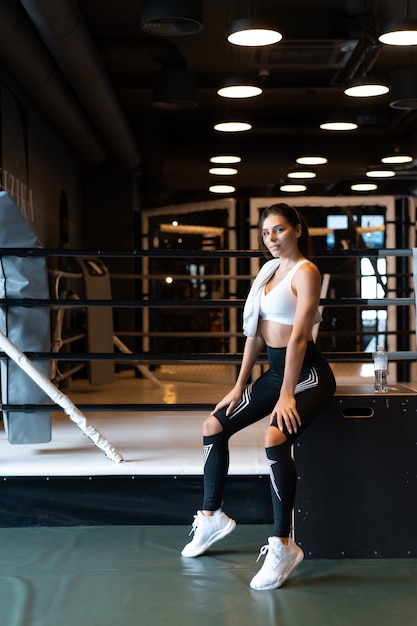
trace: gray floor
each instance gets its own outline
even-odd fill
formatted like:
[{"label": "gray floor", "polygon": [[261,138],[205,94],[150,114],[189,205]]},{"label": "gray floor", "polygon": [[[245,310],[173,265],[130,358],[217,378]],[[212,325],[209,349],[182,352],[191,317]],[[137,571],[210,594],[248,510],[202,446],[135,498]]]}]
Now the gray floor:
[{"label": "gray floor", "polygon": [[0,529],[1,552],[0,585],[1,622],[8,626],[113,626],[118,623],[127,626],[193,626],[197,625],[239,626],[415,626],[417,610],[417,560],[306,560],[293,572],[283,589],[265,592],[252,592],[248,583],[258,568],[256,557],[269,528],[261,526],[238,526],[234,533],[215,546],[204,556],[194,559],[183,559],[178,552],[187,538],[187,529],[182,526],[94,527]]},{"label": "gray floor", "polygon": [[[236,531],[202,557],[184,560],[179,552],[188,539],[189,526],[115,526],[40,528],[0,528],[0,603],[2,624],[9,626],[112,626],[167,626],[213,625],[226,626],[415,626],[417,610],[417,559],[305,560],[293,573],[283,589],[267,592],[253,592],[248,583],[260,566],[256,561],[260,546],[266,541],[271,528],[260,525],[238,525]],[[180,428],[176,414],[161,416],[156,426],[154,415],[113,416],[106,413],[88,417],[115,445],[120,446],[128,461],[122,468],[111,463],[63,416],[55,419],[52,444],[11,446],[1,434],[2,475],[37,475],[83,473],[153,473],[161,457],[168,458],[155,443],[163,432],[170,437]],[[73,385],[68,394],[74,402],[193,402],[215,402],[230,384],[213,384],[164,382],[158,389],[149,381],[126,375],[119,377],[117,385],[94,389],[82,382]],[[248,448],[246,439],[232,451],[236,472],[241,473],[240,461],[244,458],[249,461],[247,473],[258,473],[264,455],[261,429]],[[187,458],[198,465],[178,466],[180,471],[201,469],[200,435],[202,415],[181,416],[190,437],[186,444]],[[163,471],[173,471],[169,463],[183,462],[184,453],[178,447],[181,437],[174,442],[178,453],[171,456]]]}]

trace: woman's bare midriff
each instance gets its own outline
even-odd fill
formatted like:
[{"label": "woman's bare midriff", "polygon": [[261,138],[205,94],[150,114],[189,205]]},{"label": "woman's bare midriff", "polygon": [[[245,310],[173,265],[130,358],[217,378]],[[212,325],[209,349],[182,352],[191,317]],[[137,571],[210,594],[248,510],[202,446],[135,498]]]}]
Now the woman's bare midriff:
[{"label": "woman's bare midriff", "polygon": [[[283,348],[287,347],[293,327],[292,325],[288,325],[269,320],[260,320],[260,330],[266,345],[272,348]],[[312,340],[312,336],[308,339]]]}]

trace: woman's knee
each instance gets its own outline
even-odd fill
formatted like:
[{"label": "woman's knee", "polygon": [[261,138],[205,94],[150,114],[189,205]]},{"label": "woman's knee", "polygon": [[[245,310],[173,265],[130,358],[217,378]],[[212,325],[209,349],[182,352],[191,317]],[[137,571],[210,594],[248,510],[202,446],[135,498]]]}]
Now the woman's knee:
[{"label": "woman's knee", "polygon": [[281,445],[285,443],[287,439],[284,433],[281,432],[278,427],[274,426],[269,426],[265,433],[265,447],[267,448],[276,446]]},{"label": "woman's knee", "polygon": [[220,433],[223,429],[222,425],[218,419],[213,415],[211,415],[205,419],[203,423],[203,429],[202,427],[203,436],[212,436]]}]

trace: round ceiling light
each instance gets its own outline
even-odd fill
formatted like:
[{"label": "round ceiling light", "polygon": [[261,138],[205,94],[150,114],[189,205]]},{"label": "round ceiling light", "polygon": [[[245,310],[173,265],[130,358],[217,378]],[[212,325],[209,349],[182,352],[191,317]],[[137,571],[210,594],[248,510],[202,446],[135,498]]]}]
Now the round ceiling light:
[{"label": "round ceiling light", "polygon": [[224,82],[221,87],[217,90],[217,94],[222,97],[226,98],[235,99],[242,99],[255,97],[262,94],[262,90],[259,86],[251,84],[245,83],[244,81],[240,81],[236,79],[231,79]]},{"label": "round ceiling light", "polygon": [[294,170],[289,172],[288,171],[287,178],[298,179],[316,178],[316,173],[312,171],[304,170]]},{"label": "round ceiling light", "polygon": [[349,131],[354,130],[358,128],[357,124],[353,122],[341,121],[331,121],[320,124],[320,128],[324,130],[335,131]]},{"label": "round ceiling light", "polygon": [[311,166],[317,165],[324,164],[328,162],[328,159],[324,157],[320,156],[301,156],[296,159],[296,162],[302,165],[313,165]]},{"label": "round ceiling light", "polygon": [[374,183],[356,183],[351,185],[351,190],[355,191],[364,192],[373,191],[377,189],[377,185]]},{"label": "round ceiling light", "polygon": [[252,127],[252,125],[246,122],[238,121],[229,121],[217,123],[214,127],[214,129],[220,132],[240,132],[250,130]]},{"label": "round ceiling light", "polygon": [[380,80],[363,77],[361,78],[356,78],[348,82],[344,90],[345,95],[352,97],[371,97],[383,95],[389,93],[389,86]]},{"label": "round ceiling light", "polygon": [[213,175],[227,176],[228,175],[234,175],[238,173],[238,170],[234,168],[228,167],[214,167],[209,169],[209,173]]},{"label": "round ceiling light", "polygon": [[297,193],[306,191],[307,187],[305,185],[299,184],[284,184],[280,186],[280,190],[284,192],[291,193]]},{"label": "round ceiling light", "polygon": [[213,193],[222,194],[232,193],[236,190],[234,186],[230,185],[222,185],[218,184],[220,185],[213,185],[209,187],[209,191]]},{"label": "round ceiling light", "polygon": [[241,162],[241,157],[240,157],[236,155],[215,155],[210,158],[210,162],[220,164],[230,164],[237,163]]},{"label": "round ceiling light", "polygon": [[367,177],[376,178],[389,178],[395,176],[395,171],[391,169],[378,169],[374,168],[374,169],[369,170],[365,173]]},{"label": "round ceiling light", "polygon": [[380,42],[388,45],[399,46],[408,46],[417,45],[417,20],[413,19],[401,19],[397,20],[392,20],[386,23],[381,33],[378,38]]},{"label": "round ceiling light", "polygon": [[227,38],[230,43],[240,46],[265,46],[277,43],[282,40],[282,34],[264,21],[264,20],[252,18],[245,18],[236,20],[229,25]]},{"label": "round ceiling light", "polygon": [[413,161],[413,157],[411,155],[398,153],[398,154],[389,155],[382,158],[381,157],[381,162],[387,164],[400,164],[409,163]]}]

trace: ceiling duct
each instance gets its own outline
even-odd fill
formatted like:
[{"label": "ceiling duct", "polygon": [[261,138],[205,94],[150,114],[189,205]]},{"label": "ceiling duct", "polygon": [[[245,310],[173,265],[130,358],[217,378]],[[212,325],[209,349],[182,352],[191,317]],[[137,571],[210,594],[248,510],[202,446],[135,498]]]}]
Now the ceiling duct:
[{"label": "ceiling duct", "polygon": [[139,166],[141,161],[141,154],[115,93],[113,87],[84,21],[77,2],[73,0],[62,0],[58,3],[54,0],[20,0],[44,43],[72,86],[82,104],[104,140],[123,167],[133,169]]},{"label": "ceiling duct", "polygon": [[107,151],[91,122],[81,107],[37,35],[21,6],[13,0],[2,0],[0,15],[0,58],[14,78],[56,127],[59,128],[68,141],[77,149],[85,162],[92,164],[101,163],[107,155]]},{"label": "ceiling duct", "polygon": [[171,36],[181,36],[195,34],[201,31],[203,27],[201,19],[201,0],[146,0],[142,10],[141,23],[142,29],[154,35]]}]

